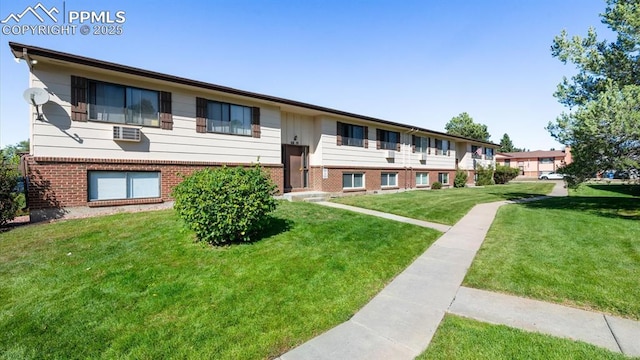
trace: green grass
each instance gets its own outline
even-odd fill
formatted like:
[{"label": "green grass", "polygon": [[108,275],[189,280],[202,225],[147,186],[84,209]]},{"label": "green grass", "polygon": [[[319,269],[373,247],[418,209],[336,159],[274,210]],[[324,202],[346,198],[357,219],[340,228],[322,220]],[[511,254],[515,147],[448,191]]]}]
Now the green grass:
[{"label": "green grass", "polygon": [[274,215],[274,225],[260,242],[216,248],[194,243],[192,233],[180,230],[181,224],[172,210],[111,216],[21,227],[0,234],[0,358],[74,359],[79,358],[123,358],[150,359],[167,358],[254,359],[274,357],[348,319],[439,236],[438,232],[409,225],[305,203],[281,203]]},{"label": "green grass", "polygon": [[466,286],[502,292],[604,312],[640,320],[640,287],[638,281],[640,274],[640,199],[629,194],[629,190],[622,185],[605,185],[608,187],[590,186],[572,192],[569,198],[556,198],[528,203],[503,206],[499,211],[483,245],[476,257],[464,282]]},{"label": "green grass", "polygon": [[506,185],[497,185],[480,188],[455,188],[442,190],[420,191],[411,191],[392,194],[345,197],[337,198],[332,201],[344,204],[391,213],[411,218],[450,225],[454,224],[459,220],[476,204],[536,196],[546,195],[553,189],[554,183],[515,183]]},{"label": "green grass", "polygon": [[531,333],[501,325],[493,325],[451,315],[446,315],[427,350],[415,359],[417,360],[446,359],[485,359],[489,360],[512,359],[531,359],[550,360],[581,359],[589,360],[600,359],[629,359],[623,355],[582,342],[568,340],[537,333]]}]

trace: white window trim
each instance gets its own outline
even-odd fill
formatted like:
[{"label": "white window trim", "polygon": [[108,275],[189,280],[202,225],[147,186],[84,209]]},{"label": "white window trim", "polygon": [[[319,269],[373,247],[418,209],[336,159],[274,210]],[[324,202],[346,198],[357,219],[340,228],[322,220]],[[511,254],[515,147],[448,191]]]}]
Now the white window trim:
[{"label": "white window trim", "polygon": [[344,175],[351,175],[352,179],[352,185],[355,181],[354,180],[354,175],[359,174],[357,175],[361,174],[362,176],[362,186],[360,187],[353,187],[355,186],[349,187],[344,187],[344,182],[343,185],[343,190],[362,189],[366,188],[366,178],[365,173],[361,172],[356,172],[348,173],[350,172],[346,172],[342,174],[344,178]]},{"label": "white window trim", "polygon": [[381,174],[381,178],[386,175],[387,177],[387,183],[389,183],[389,179],[390,179],[392,175],[394,180],[395,180],[395,184],[391,185],[390,184],[384,185],[382,185],[382,178],[381,181],[381,188],[394,188],[398,187],[398,173],[392,172],[384,172],[382,173]]},{"label": "white window trim", "polygon": [[440,174],[446,174],[446,178],[447,180],[446,182],[442,181],[441,184],[444,185],[448,185],[450,184],[450,180],[449,177],[450,177],[448,172],[439,172],[438,175],[438,180],[440,183]]},{"label": "white window trim", "polygon": [[[429,186],[429,172],[417,172],[416,175],[416,186]],[[426,174],[426,183],[418,183],[417,178],[417,176],[420,174]]]}]

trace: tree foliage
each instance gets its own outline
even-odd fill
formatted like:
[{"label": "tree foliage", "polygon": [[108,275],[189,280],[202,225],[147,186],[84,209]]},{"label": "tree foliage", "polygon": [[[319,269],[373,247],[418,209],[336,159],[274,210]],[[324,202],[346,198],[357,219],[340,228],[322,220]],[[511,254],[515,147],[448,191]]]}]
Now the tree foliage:
[{"label": "tree foliage", "polygon": [[507,133],[505,133],[501,139],[500,142],[500,147],[497,152],[516,152],[521,150],[516,148],[515,147],[512,141]]},{"label": "tree foliage", "polygon": [[20,207],[20,203],[18,199],[19,194],[15,191],[18,183],[18,179],[19,175],[13,166],[0,161],[0,226],[1,226],[14,219]]},{"label": "tree foliage", "polygon": [[497,164],[494,172],[493,179],[496,184],[505,184],[519,175],[519,169],[517,168]]},{"label": "tree foliage", "polygon": [[20,159],[19,158],[19,154],[22,153],[29,152],[30,148],[30,140],[23,140],[16,144],[12,145],[8,145],[3,148],[1,152],[2,154],[2,160],[8,163],[13,164],[18,164]]},{"label": "tree foliage", "polygon": [[596,172],[609,169],[627,169],[640,167],[640,86],[625,86],[620,90],[614,85],[610,85],[605,92],[601,93],[598,97],[570,114],[564,113],[557,119],[556,123],[549,126],[552,135],[560,142],[571,146],[573,162],[562,171],[573,176],[575,182],[579,183],[593,176]]},{"label": "tree foliage", "polygon": [[494,169],[491,165],[484,167],[478,164],[476,167],[475,172],[477,176],[476,185],[479,186],[494,185],[495,183],[493,177],[494,173]]},{"label": "tree foliage", "polygon": [[577,67],[577,73],[571,79],[563,78],[554,95],[561,103],[571,108],[571,112],[562,114],[547,127],[553,137],[563,144],[572,146],[573,163],[562,170],[572,176],[571,181],[576,185],[591,176],[597,171],[638,167],[640,148],[639,114],[640,106],[640,6],[636,0],[608,0],[605,12],[601,14],[602,20],[616,35],[615,41],[599,40],[595,30],[590,28],[585,38],[575,36],[570,39],[565,30],[555,38],[551,49],[552,55],[564,63],[571,62]]},{"label": "tree foliage", "polygon": [[446,132],[450,134],[466,137],[483,141],[489,141],[490,135],[486,125],[477,123],[474,123],[473,118],[468,113],[464,112],[454,117],[445,125]]}]

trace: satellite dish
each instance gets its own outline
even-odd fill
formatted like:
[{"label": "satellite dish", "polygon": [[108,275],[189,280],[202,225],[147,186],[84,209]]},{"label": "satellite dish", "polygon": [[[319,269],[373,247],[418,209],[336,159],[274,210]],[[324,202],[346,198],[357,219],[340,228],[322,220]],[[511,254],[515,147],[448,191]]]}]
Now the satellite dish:
[{"label": "satellite dish", "polygon": [[33,87],[34,88],[29,88],[24,91],[23,97],[27,103],[32,105],[36,107],[37,113],[37,119],[42,121],[42,116],[39,110],[39,106],[44,104],[48,102],[50,97],[48,92],[45,89]]}]

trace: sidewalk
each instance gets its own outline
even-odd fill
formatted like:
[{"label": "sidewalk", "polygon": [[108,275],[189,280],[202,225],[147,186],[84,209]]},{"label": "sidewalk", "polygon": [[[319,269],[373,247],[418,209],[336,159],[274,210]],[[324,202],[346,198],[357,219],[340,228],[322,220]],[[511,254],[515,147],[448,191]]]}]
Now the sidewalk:
[{"label": "sidewalk", "polygon": [[[406,269],[349,320],[282,355],[280,360],[309,359],[413,359],[427,348],[445,313],[449,312],[489,322],[580,340],[633,356],[640,356],[640,322],[634,321],[532,300],[467,288],[460,286],[475,255],[482,243],[499,207],[505,204],[545,199],[551,196],[567,196],[563,182],[557,182],[551,195],[517,201],[503,201],[476,205],[457,223],[447,231]],[[369,210],[354,208],[359,212],[428,227],[435,224]],[[331,203],[319,203],[323,205],[350,209],[354,207]]]},{"label": "sidewalk", "polygon": [[305,359],[412,359],[425,350],[449,306],[452,302],[463,279],[492,222],[498,208],[506,202],[476,205],[469,213],[433,244],[416,260],[348,321],[336,327],[281,356],[280,360]]},{"label": "sidewalk", "polygon": [[486,322],[505,325],[529,331],[537,332],[582,341],[632,356],[640,356],[640,322],[617,317],[535,300],[464,287],[460,287],[454,301],[449,309],[450,313]]}]

